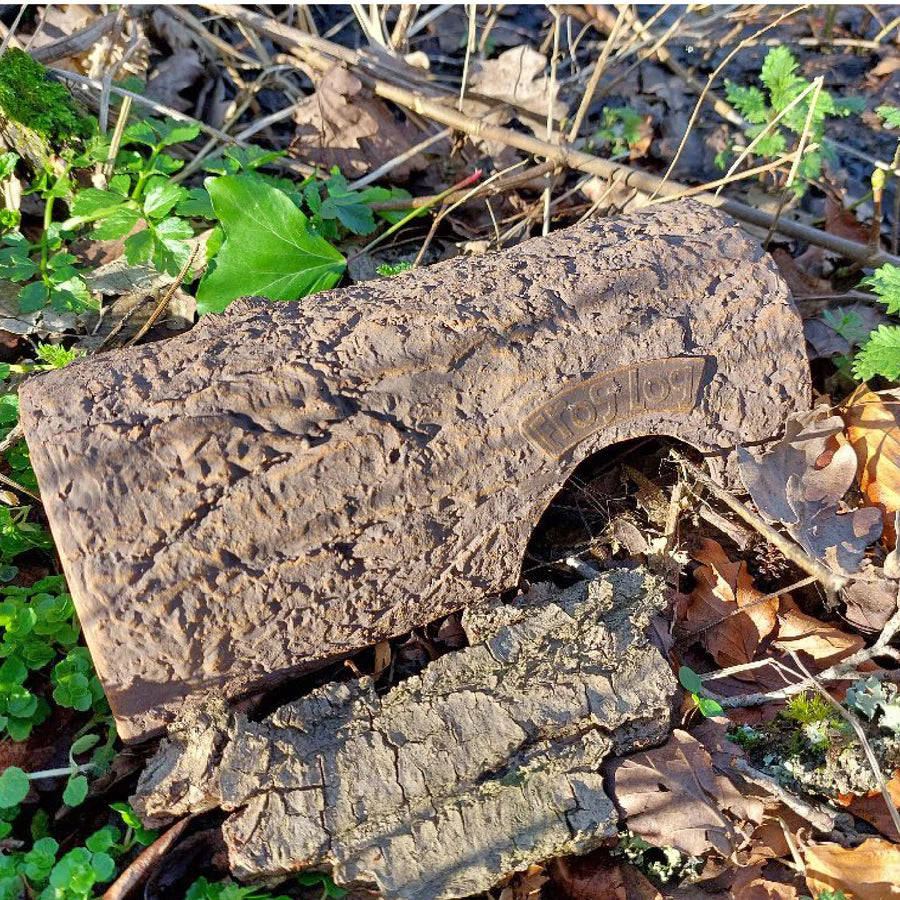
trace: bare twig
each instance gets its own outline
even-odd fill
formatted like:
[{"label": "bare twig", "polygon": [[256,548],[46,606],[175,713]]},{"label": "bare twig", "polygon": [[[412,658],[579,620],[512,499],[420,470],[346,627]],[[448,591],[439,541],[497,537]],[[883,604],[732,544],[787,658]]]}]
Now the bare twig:
[{"label": "bare twig", "polygon": [[126,347],[136,344],[150,329],[165,309],[177,290],[183,282],[189,269],[192,264],[198,249],[196,244],[192,249],[188,258],[175,279],[141,328],[125,343]]},{"label": "bare twig", "polygon": [[623,5],[620,10],[612,29],[607,38],[600,56],[590,77],[568,135],[568,142],[573,142],[578,135],[583,121],[589,108],[622,24],[626,16],[628,5]]},{"label": "bare twig", "polygon": [[818,560],[812,557],[791,540],[783,535],[721,487],[692,463],[675,450],[670,450],[672,457],[714,496],[726,505],[749,525],[761,534],[768,542],[776,547],[789,560],[820,582],[829,594],[834,595],[848,583],[846,578],[834,572]]},{"label": "bare twig", "polygon": [[152,868],[170,849],[193,820],[194,816],[187,816],[174,824],[136,857],[134,861],[128,866],[102,896],[102,900],[125,900],[133,894],[147,878]]},{"label": "bare twig", "polygon": [[[370,85],[378,95],[428,118],[478,138],[499,141],[536,156],[551,159],[567,167],[608,179],[615,173],[620,173],[624,184],[646,194],[663,193],[667,195],[683,194],[689,187],[672,181],[664,183],[659,176],[577,150],[567,145],[558,146],[524,133],[492,124],[482,119],[477,120],[415,92],[379,79],[373,79],[360,71],[359,77]],[[849,259],[862,261],[875,267],[887,262],[900,265],[900,258],[880,250],[873,255],[868,245],[838,237],[816,228],[791,220],[781,220],[777,231],[790,237],[823,247]],[[770,213],[729,198],[717,197],[708,193],[699,193],[695,199],[717,208],[744,222],[768,229],[774,219]]]}]

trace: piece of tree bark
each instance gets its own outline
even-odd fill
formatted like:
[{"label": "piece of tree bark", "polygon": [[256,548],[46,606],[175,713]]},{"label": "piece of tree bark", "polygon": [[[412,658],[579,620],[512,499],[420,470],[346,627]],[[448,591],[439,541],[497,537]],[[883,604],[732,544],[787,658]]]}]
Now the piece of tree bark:
[{"label": "piece of tree bark", "polygon": [[562,591],[540,584],[508,606],[492,600],[467,610],[463,623],[473,645],[435,660],[422,672],[378,697],[371,679],[325,685],[257,724],[212,703],[175,727],[145,771],[132,802],[149,824],[217,807],[236,812],[223,824],[231,868],[242,879],[265,879],[310,867],[330,867],[338,884],[375,884],[386,898],[438,900],[483,892],[507,873],[559,855],[588,852],[616,832],[617,815],[604,790],[600,766],[605,757],[660,742],[669,730],[678,684],[661,651],[648,640],[649,620],[665,606],[662,581],[644,571],[620,569]]},{"label": "piece of tree bark", "polygon": [[88,643],[124,740],[159,731],[188,695],[225,686],[233,696],[334,659],[515,585],[532,528],[579,462],[611,443],[649,434],[674,436],[709,454],[712,467],[722,474],[736,446],[763,442],[777,434],[790,411],[809,406],[810,383],[800,319],[771,259],[727,217],[699,204],[683,202],[561,231],[486,257],[461,259],[285,304],[246,299],[172,340],[90,358],[29,380],[21,390],[21,418],[47,513]]}]

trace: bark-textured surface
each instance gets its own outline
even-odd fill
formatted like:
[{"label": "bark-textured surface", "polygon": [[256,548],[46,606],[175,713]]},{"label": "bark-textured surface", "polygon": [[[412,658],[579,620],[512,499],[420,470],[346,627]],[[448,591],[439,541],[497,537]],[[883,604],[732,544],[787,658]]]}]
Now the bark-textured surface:
[{"label": "bark-textured surface", "polygon": [[329,684],[256,724],[213,705],[171,733],[145,771],[133,802],[142,816],[154,822],[219,806],[236,811],[223,825],[232,871],[242,879],[264,878],[308,867],[330,867],[339,884],[376,884],[386,898],[437,900],[482,892],[508,872],[554,856],[587,852],[616,831],[617,817],[598,772],[604,757],[660,741],[668,731],[677,685],[663,654],[648,640],[649,619],[664,606],[660,581],[642,570],[617,570],[562,591],[540,584],[508,606],[495,602],[473,606],[463,617],[472,646],[439,658],[418,674],[378,697],[369,678],[347,684]]},{"label": "bark-textured surface", "polygon": [[102,355],[29,380],[21,390],[21,417],[44,503],[85,634],[124,738],[133,740],[161,727],[189,694],[226,686],[233,693],[340,656],[515,584],[532,527],[579,461],[610,443],[646,434],[672,435],[726,460],[736,444],[767,440],[779,431],[788,413],[809,403],[809,375],[799,317],[769,256],[729,220],[711,209],[687,202],[567,229],[484,258],[461,259],[285,304],[246,299],[169,341]]}]

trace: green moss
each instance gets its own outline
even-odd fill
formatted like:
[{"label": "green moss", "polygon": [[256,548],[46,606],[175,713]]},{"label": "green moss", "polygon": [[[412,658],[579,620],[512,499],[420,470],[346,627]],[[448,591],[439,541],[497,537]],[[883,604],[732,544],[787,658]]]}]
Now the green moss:
[{"label": "green moss", "polygon": [[67,89],[61,84],[49,78],[44,67],[23,51],[11,47],[0,58],[0,114],[35,132],[56,144],[66,143],[76,137],[85,137],[90,131],[90,121],[77,110]]}]

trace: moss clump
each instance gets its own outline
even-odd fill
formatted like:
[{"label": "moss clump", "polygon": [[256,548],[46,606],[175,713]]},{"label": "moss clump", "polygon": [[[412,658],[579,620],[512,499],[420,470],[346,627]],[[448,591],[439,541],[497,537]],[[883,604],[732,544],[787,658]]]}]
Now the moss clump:
[{"label": "moss clump", "polygon": [[23,51],[11,47],[0,58],[0,114],[35,132],[55,144],[66,143],[76,137],[86,137],[90,132],[90,121],[77,110],[67,89],[61,84],[49,78],[44,67]]}]

